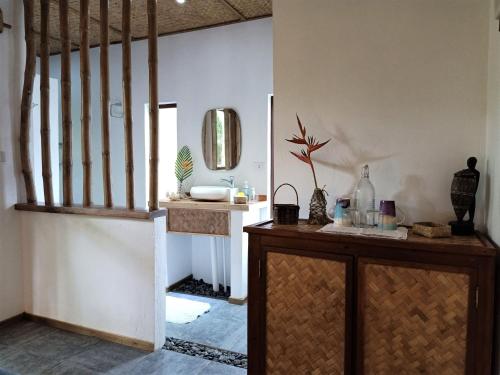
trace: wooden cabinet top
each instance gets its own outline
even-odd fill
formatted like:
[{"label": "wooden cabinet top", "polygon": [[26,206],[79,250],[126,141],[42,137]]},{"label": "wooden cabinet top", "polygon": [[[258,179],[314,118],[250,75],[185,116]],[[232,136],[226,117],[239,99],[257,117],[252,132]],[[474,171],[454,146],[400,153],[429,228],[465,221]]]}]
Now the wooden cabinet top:
[{"label": "wooden cabinet top", "polygon": [[296,225],[278,225],[270,221],[244,227],[244,231],[250,234],[278,237],[292,239],[303,239],[334,243],[343,245],[347,247],[368,246],[372,246],[388,248],[415,250],[421,250],[427,252],[457,254],[479,256],[495,256],[497,251],[494,245],[482,234],[478,232],[473,236],[453,236],[448,238],[432,239],[413,234],[410,228],[407,240],[400,240],[380,238],[333,234],[318,232],[321,226],[307,225],[305,221],[301,221]]}]

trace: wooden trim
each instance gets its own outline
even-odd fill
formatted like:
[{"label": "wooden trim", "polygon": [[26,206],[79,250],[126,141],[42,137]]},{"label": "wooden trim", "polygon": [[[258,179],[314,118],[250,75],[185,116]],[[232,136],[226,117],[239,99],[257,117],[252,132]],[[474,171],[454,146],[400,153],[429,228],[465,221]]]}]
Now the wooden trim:
[{"label": "wooden trim", "polygon": [[88,207],[76,206],[69,207],[59,206],[48,206],[32,204],[19,203],[15,205],[15,209],[21,211],[27,211],[45,213],[68,214],[85,215],[90,216],[107,217],[128,219],[147,220],[152,220],[156,218],[166,216],[166,210],[160,209],[155,211],[137,210],[129,210],[125,208],[111,208],[113,209],[97,206]]},{"label": "wooden trim", "polygon": [[90,144],[90,121],[91,101],[90,92],[91,88],[90,83],[90,77],[91,73],[90,69],[89,48],[89,0],[80,0],[80,65],[81,87],[81,132],[82,154],[83,180],[83,207],[90,207],[91,203],[91,168],[92,166]]},{"label": "wooden trim", "polygon": [[191,274],[174,283],[166,288],[166,291],[167,293],[173,291],[181,285],[187,281],[193,279],[193,274]]},{"label": "wooden trim", "polygon": [[23,320],[24,316],[24,312],[20,314],[16,315],[7,319],[0,321],[0,328],[2,328],[13,324]]},{"label": "wooden trim", "polygon": [[149,352],[154,352],[154,343],[106,332],[74,324],[40,316],[28,313],[24,313],[24,318],[31,321],[78,334],[100,338],[100,339],[135,348]]},{"label": "wooden trim", "polygon": [[100,42],[101,46],[100,53],[100,65],[101,101],[101,125],[102,147],[102,162],[103,184],[104,206],[108,208],[113,207],[111,184],[110,138],[109,123],[109,109],[110,95],[109,72],[109,19],[108,0],[100,0],[100,16],[101,20],[100,27]]},{"label": "wooden trim", "polygon": [[62,149],[63,158],[62,163],[63,185],[63,206],[72,206],[73,202],[72,181],[72,128],[71,105],[71,42],[69,32],[69,23],[68,0],[59,0],[60,25],[61,47],[61,104],[62,126],[63,150]]},{"label": "wooden trim", "polygon": [[242,305],[246,304],[248,299],[247,297],[243,298],[237,298],[229,297],[228,299],[228,303],[236,305]]},{"label": "wooden trim", "polygon": [[150,177],[149,186],[149,200],[148,204],[150,212],[158,209],[159,205],[158,198],[158,136],[159,111],[158,88],[158,36],[157,13],[157,4],[156,0],[147,0],[148,34],[149,91],[149,106],[150,138],[149,176]]},{"label": "wooden trim", "polygon": [[126,206],[129,210],[134,208],[134,163],[133,156],[132,103],[131,72],[131,0],[122,0],[122,62],[123,96],[124,125],[125,143],[125,159],[126,193]]},{"label": "wooden trim", "polygon": [[269,210],[271,219],[274,214],[273,206],[274,207],[275,178],[274,174],[275,168],[275,162],[274,153],[275,149],[274,134],[274,95],[270,95],[270,99],[270,144],[271,142],[270,149],[270,169],[271,167],[270,176],[270,208]]},{"label": "wooden trim", "polygon": [[162,103],[164,104],[159,104],[159,109],[178,108],[177,107],[177,103]]},{"label": "wooden trim", "polygon": [[29,152],[30,144],[30,129],[32,106],[33,88],[36,66],[36,60],[35,43],[33,23],[34,21],[34,7],[33,0],[24,0],[24,14],[25,32],[26,54],[23,89],[21,107],[20,134],[20,148],[22,172],[24,178],[26,191],[26,198],[28,203],[36,203],[36,195]]}]

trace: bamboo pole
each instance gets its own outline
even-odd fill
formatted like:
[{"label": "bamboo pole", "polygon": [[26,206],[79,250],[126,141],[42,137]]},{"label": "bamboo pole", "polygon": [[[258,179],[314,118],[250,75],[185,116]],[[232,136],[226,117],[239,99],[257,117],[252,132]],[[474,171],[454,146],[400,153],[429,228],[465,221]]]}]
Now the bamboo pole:
[{"label": "bamboo pole", "polygon": [[21,163],[25,184],[27,202],[31,204],[36,203],[36,194],[34,185],[30,158],[29,154],[30,134],[30,125],[32,101],[36,59],[35,43],[33,26],[34,10],[33,0],[24,0],[25,41],[26,45],[26,57],[21,107],[20,134],[20,143]]},{"label": "bamboo pole", "polygon": [[110,94],[109,83],[109,33],[108,0],[100,0],[100,16],[101,20],[100,27],[100,69],[101,91],[101,123],[102,145],[102,157],[103,179],[104,206],[110,209],[113,205],[112,201],[111,182],[110,151],[109,128],[109,98]]},{"label": "bamboo pole", "polygon": [[72,198],[73,193],[72,184],[72,128],[71,105],[71,42],[69,34],[69,23],[68,0],[59,0],[60,26],[61,50],[61,103],[62,125],[63,151],[62,171],[63,177],[63,206],[72,206],[73,201]]},{"label": "bamboo pole", "polygon": [[134,163],[133,158],[132,109],[131,78],[131,9],[130,0],[122,0],[122,53],[123,85],[123,98],[124,120],[125,146],[126,190],[126,207],[129,209],[134,209]]},{"label": "bamboo pole", "polygon": [[158,41],[157,18],[157,0],[147,0],[148,26],[148,52],[149,74],[149,110],[150,132],[150,146],[149,169],[149,210],[153,211],[158,209],[158,132],[159,114],[158,91]]},{"label": "bamboo pole", "polygon": [[50,134],[50,94],[49,71],[49,58],[50,54],[49,35],[49,27],[50,7],[49,0],[40,0],[41,17],[40,50],[40,102],[41,124],[40,130],[41,136],[42,172],[45,206],[53,206],[52,176],[51,165]]},{"label": "bamboo pole", "polygon": [[91,204],[91,168],[90,139],[90,72],[89,49],[89,0],[80,0],[80,65],[81,87],[81,130],[82,152],[83,180],[83,206],[88,208]]}]

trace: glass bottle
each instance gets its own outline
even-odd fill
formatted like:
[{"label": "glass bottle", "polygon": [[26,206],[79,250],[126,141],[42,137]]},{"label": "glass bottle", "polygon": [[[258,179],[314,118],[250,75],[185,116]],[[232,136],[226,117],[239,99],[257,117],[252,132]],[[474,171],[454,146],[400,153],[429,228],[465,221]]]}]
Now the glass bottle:
[{"label": "glass bottle", "polygon": [[375,190],[373,185],[369,179],[369,169],[368,165],[364,165],[361,173],[361,177],[355,188],[353,195],[353,203],[352,207],[353,221],[354,225],[358,227],[366,227],[375,225],[374,219],[375,199]]}]

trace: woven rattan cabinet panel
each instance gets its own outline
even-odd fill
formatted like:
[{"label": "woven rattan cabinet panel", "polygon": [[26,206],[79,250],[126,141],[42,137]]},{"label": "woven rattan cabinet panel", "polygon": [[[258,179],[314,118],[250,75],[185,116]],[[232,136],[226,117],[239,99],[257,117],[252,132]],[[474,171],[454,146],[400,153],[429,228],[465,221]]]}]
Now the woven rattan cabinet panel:
[{"label": "woven rattan cabinet panel", "polygon": [[344,374],[346,304],[346,263],[327,259],[315,258],[275,252],[267,252],[266,301],[266,374]]},{"label": "woven rattan cabinet panel", "polygon": [[469,293],[470,277],[468,273],[447,272],[441,270],[423,269],[383,264],[372,264],[360,260],[359,267],[359,279],[360,317],[362,324],[361,340],[363,373],[367,375],[400,374],[426,374],[457,375],[466,373],[466,358],[469,304]]},{"label": "woven rattan cabinet panel", "polygon": [[167,224],[167,230],[171,232],[189,233],[196,234],[222,235],[226,236],[229,235],[230,229],[230,224],[229,211],[208,210],[196,209],[170,208],[167,212],[168,217]]}]

